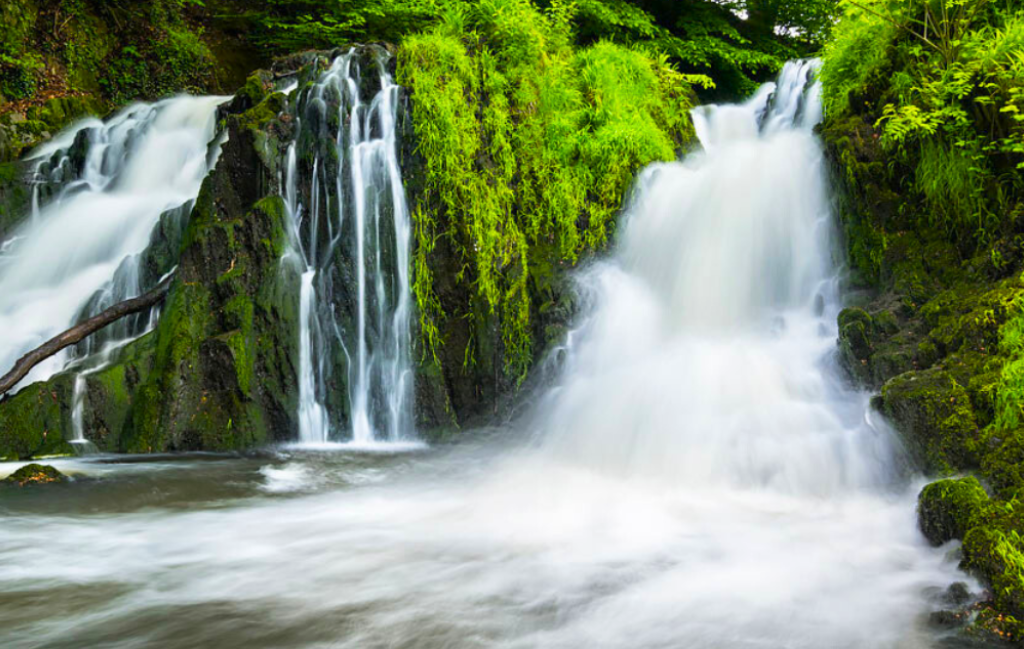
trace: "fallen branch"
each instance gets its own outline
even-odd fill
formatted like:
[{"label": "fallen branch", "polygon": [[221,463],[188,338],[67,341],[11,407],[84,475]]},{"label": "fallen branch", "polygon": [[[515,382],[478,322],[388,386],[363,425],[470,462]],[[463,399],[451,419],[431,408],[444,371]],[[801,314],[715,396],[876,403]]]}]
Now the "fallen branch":
[{"label": "fallen branch", "polygon": [[92,334],[125,317],[148,309],[165,299],[173,276],[169,275],[156,287],[144,295],[121,302],[76,325],[62,333],[20,358],[9,373],[0,378],[0,397],[16,385],[38,364],[69,346],[76,344]]}]

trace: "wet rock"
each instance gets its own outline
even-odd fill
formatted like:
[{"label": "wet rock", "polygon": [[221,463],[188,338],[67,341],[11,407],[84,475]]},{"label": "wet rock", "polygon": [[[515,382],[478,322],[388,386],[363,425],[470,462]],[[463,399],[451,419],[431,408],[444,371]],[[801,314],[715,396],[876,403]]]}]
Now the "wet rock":
[{"label": "wet rock", "polygon": [[971,442],[978,436],[978,427],[968,393],[948,371],[938,368],[908,372],[889,380],[882,388],[882,410],[903,434],[927,470],[946,473],[977,465]]},{"label": "wet rock", "polygon": [[955,539],[963,539],[967,532],[981,522],[985,507],[989,504],[989,497],[975,477],[942,480],[928,485],[920,493],[918,501],[918,515],[919,527],[931,544],[937,546]]},{"label": "wet rock", "polygon": [[[985,525],[975,527],[966,534],[963,542],[961,568],[976,576],[990,587],[996,611],[1007,613],[1017,620],[1024,619],[1024,590],[1020,585],[1024,579],[1024,554],[1021,547],[1020,535],[1017,531],[1000,529],[1001,525]],[[999,623],[1003,621],[1003,616],[1001,612],[997,615]],[[1021,630],[1016,628],[1012,632],[1015,636]],[[1020,626],[1019,622],[1014,622],[1014,627]]]},{"label": "wet rock", "polygon": [[49,484],[60,483],[67,481],[68,477],[55,468],[48,465],[34,464],[30,464],[20,468],[10,476],[3,480],[3,484],[21,487]]},{"label": "wet rock", "polygon": [[941,610],[930,613],[928,620],[931,626],[939,628],[955,628],[963,626],[970,621],[970,612],[961,610]]},{"label": "wet rock", "polygon": [[73,379],[70,375],[60,374],[45,382],[26,386],[13,395],[9,395],[0,400],[0,458],[11,460],[28,459],[33,457],[53,455],[70,455],[73,449],[65,440],[65,431],[71,430],[71,410]]},{"label": "wet rock", "polygon": [[916,338],[910,331],[901,331],[897,317],[891,310],[884,309],[871,314],[863,308],[845,308],[838,316],[839,334],[838,344],[842,363],[858,383],[874,387],[880,386],[887,380],[900,374],[920,367],[916,350],[918,343]]},{"label": "wet rock", "polygon": [[944,594],[944,599],[946,603],[952,606],[966,606],[971,600],[971,595],[966,582],[955,582],[949,586]]}]

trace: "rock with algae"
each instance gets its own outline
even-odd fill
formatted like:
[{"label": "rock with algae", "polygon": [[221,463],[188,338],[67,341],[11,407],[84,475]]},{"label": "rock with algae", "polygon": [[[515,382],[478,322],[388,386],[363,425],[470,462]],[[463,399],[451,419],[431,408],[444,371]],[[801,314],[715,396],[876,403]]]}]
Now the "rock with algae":
[{"label": "rock with algae", "polygon": [[32,463],[24,466],[20,468],[1,482],[5,485],[21,487],[60,483],[68,481],[68,477],[52,466]]}]

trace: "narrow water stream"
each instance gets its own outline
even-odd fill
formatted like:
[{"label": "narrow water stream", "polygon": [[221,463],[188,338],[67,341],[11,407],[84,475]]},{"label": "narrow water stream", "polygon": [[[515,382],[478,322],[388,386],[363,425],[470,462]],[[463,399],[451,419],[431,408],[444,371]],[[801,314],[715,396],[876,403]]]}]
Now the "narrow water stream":
[{"label": "narrow water stream", "polygon": [[244,457],[89,458],[56,463],[79,480],[50,490],[22,490],[0,502],[0,636],[5,647],[241,647],[464,648],[479,647],[912,649],[953,645],[926,623],[949,583],[967,580],[944,549],[930,549],[915,527],[915,497],[920,486],[891,431],[868,409],[868,395],[849,390],[832,361],[839,303],[832,223],[821,151],[812,129],[821,115],[809,63],[791,63],[779,80],[742,105],[701,108],[695,117],[704,150],[643,172],[612,256],[581,271],[578,279],[587,314],[565,344],[563,373],[526,417],[509,430],[466,432],[458,444],[433,448],[381,446],[378,451],[279,449]]},{"label": "narrow water stream", "polygon": [[[293,247],[286,262],[298,262],[301,278],[300,299],[299,436],[301,443],[321,445],[346,440],[350,445],[366,447],[381,442],[397,442],[414,438],[411,420],[413,386],[410,331],[411,314],[410,259],[411,224],[398,159],[397,129],[399,90],[387,70],[388,53],[371,48],[369,61],[354,50],[336,58],[326,71],[294,100],[295,141],[288,147],[284,162],[286,203],[292,227]],[[348,393],[331,408],[331,386],[346,385]],[[344,381],[332,380],[332,373],[345,373]],[[313,161],[300,169],[299,157]]]}]

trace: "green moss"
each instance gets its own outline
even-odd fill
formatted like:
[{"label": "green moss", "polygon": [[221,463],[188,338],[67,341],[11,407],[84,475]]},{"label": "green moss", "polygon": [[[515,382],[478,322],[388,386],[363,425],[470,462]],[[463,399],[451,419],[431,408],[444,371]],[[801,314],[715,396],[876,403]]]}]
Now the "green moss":
[{"label": "green moss", "polygon": [[66,440],[70,435],[71,427],[70,398],[73,379],[67,375],[59,375],[46,382],[26,386],[15,394],[0,401],[0,458],[15,460],[43,456],[72,454],[72,449]]},{"label": "green moss", "polygon": [[946,370],[936,369],[908,372],[889,380],[882,388],[883,411],[908,438],[927,468],[932,471],[947,472],[976,465],[973,442],[978,436],[978,427],[967,391]]},{"label": "green moss", "polygon": [[11,485],[15,485],[20,487],[59,483],[65,482],[69,479],[65,475],[55,468],[49,465],[33,464],[29,464],[20,468],[1,482],[4,484]]},{"label": "green moss", "polygon": [[[429,32],[406,39],[398,54],[398,78],[412,93],[415,132],[425,168],[425,190],[413,211],[417,247],[414,260],[414,291],[418,302],[424,353],[438,363],[445,318],[465,318],[478,323],[487,319],[471,312],[471,299],[457,305],[457,312],[445,312],[436,294],[438,280],[430,270],[438,236],[445,236],[459,258],[457,282],[470,284],[499,322],[504,375],[521,382],[537,351],[533,338],[533,296],[530,291],[531,266],[549,262],[534,253],[544,249],[572,265],[582,253],[603,247],[636,170],[653,161],[673,159],[678,146],[693,135],[688,116],[691,94],[686,78],[670,69],[663,61],[609,42],[578,50],[571,48],[567,26],[524,0],[511,0],[499,4],[479,3]],[[469,363],[484,357],[480,349],[465,349],[462,355]],[[468,340],[478,346],[487,336],[477,328]]]},{"label": "green moss", "polygon": [[941,480],[926,486],[919,495],[918,506],[919,523],[924,535],[935,546],[954,539],[963,539],[967,532],[982,522],[984,513],[989,503],[989,497],[975,477]]},{"label": "green moss", "polygon": [[974,573],[990,585],[995,604],[998,609],[1008,612],[1019,620],[1024,618],[1024,550],[1024,544],[1018,531],[986,526],[972,528],[966,535],[963,542],[961,567]]},{"label": "green moss", "polygon": [[85,375],[85,393],[83,403],[83,435],[106,453],[121,451],[123,438],[130,435],[133,422],[133,412],[138,402],[138,391],[148,378],[152,369],[156,346],[156,332],[150,332],[122,348],[112,360],[110,365],[99,371]]},{"label": "green moss", "polygon": [[249,394],[254,384],[253,379],[256,356],[256,343],[253,338],[254,330],[254,306],[251,300],[243,294],[238,294],[226,305],[226,310],[238,323],[240,328],[227,334],[225,341],[231,349],[238,385],[243,393]]},{"label": "green moss", "polygon": [[92,97],[62,97],[51,99],[39,106],[30,108],[26,114],[28,120],[37,121],[43,124],[50,133],[56,133],[75,120],[85,116],[102,114],[107,111],[107,106],[101,101]]},{"label": "green moss", "polygon": [[839,347],[841,356],[847,368],[858,378],[862,381],[867,382],[870,376],[868,361],[872,351],[871,339],[874,331],[874,322],[870,315],[861,308],[846,308],[841,311],[838,317],[839,331]]},{"label": "green moss", "polygon": [[[250,129],[257,130],[261,128],[280,114],[284,109],[286,105],[286,96],[282,93],[271,93],[262,98],[240,117],[240,121],[243,126]],[[255,77],[250,77],[250,82],[255,80]]]}]

